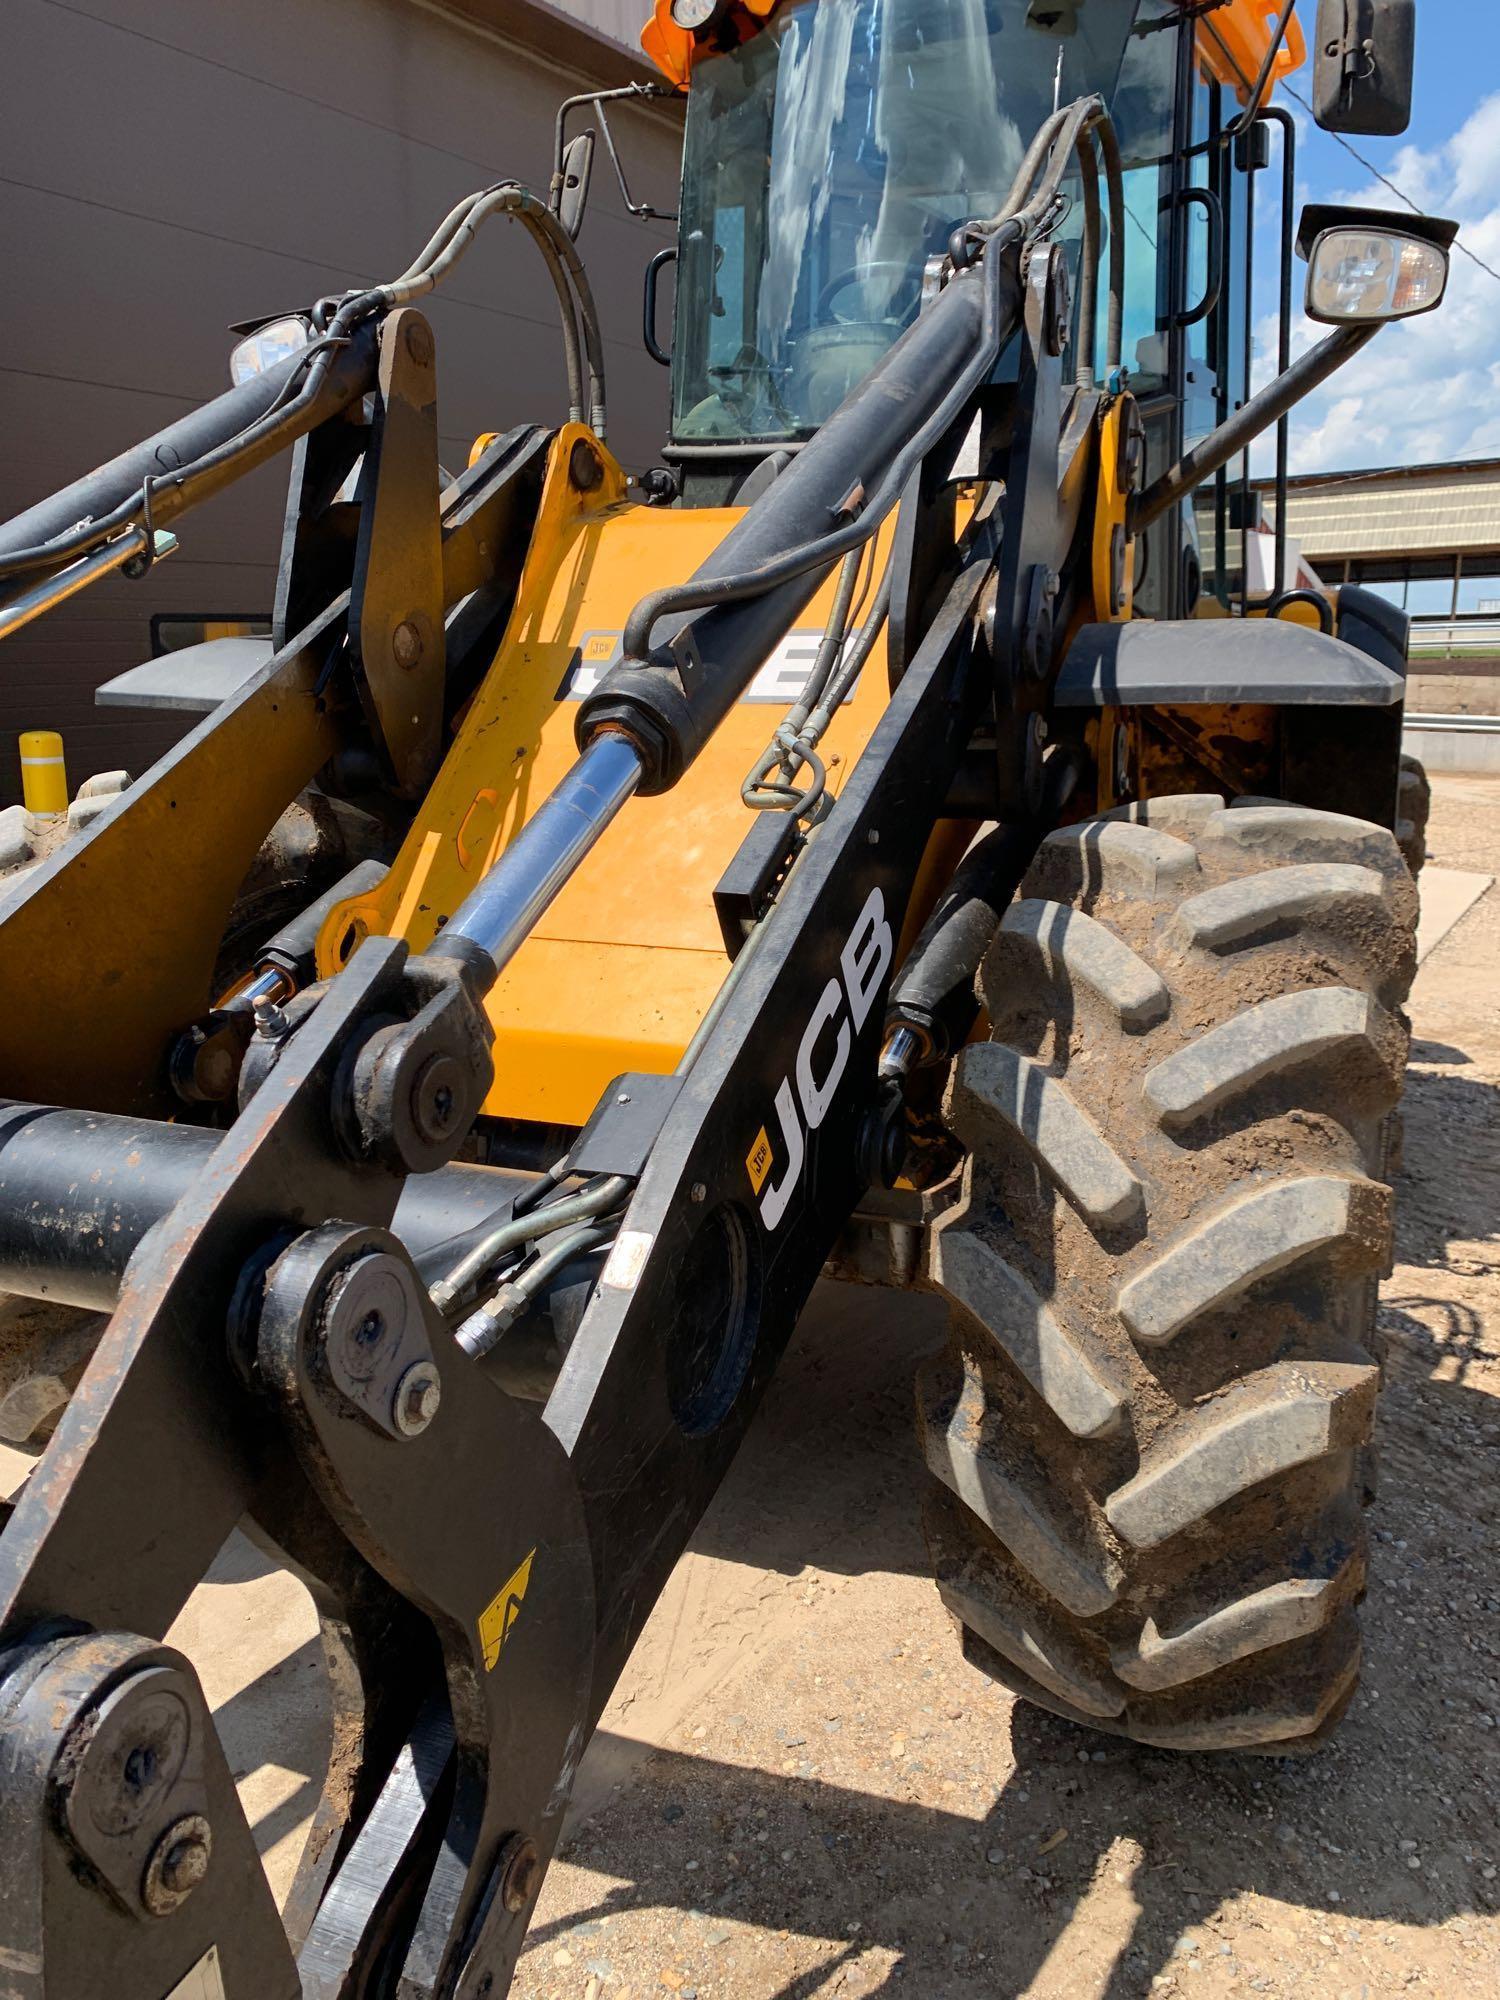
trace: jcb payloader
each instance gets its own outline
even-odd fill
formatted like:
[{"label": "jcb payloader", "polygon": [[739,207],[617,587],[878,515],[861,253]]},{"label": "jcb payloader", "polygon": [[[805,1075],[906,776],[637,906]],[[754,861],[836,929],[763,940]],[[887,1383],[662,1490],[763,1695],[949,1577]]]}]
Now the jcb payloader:
[{"label": "jcb payloader", "polygon": [[[1396,844],[1405,623],[1367,592],[1250,589],[1248,445],[1279,423],[1293,406],[1392,320],[1441,303],[1452,226],[1324,207],[1293,223],[1294,125],[1268,95],[1305,53],[1292,4],[1211,0],[660,0],[643,39],[687,113],[664,462],[632,479],[608,452],[600,324],[575,242],[609,93],[563,107],[547,194],[504,181],[460,202],[401,276],[249,333],[226,394],[0,529],[7,630],[115,568],[148,578],[179,515],[277,452],[292,454],[273,636],[138,669],[139,697],[204,711],[178,746],[124,788],[16,821],[0,897],[0,1418],[35,1458],[0,1542],[0,1992],[33,2000],[503,1994],[591,1731],[644,1620],[728,1465],[819,1273],[944,1294],[952,1345],[917,1385],[936,1583],[975,1665],[1061,1716],[1153,1746],[1283,1752],[1315,1746],[1354,1692],[1382,1273],[1417,890]],[[238,1521],[313,1591],[334,1695],[332,1754],[296,1885],[277,1914],[193,1667],[162,1635]],[[557,297],[571,390],[567,418],[480,438],[463,473],[439,479],[434,335],[418,306],[500,216],[529,233]],[[1313,90],[1330,129],[1402,130],[1413,67],[1411,0],[1323,0]],[[1251,242],[1280,127],[1281,374],[1249,394]],[[1327,337],[1292,359],[1293,258]]]}]

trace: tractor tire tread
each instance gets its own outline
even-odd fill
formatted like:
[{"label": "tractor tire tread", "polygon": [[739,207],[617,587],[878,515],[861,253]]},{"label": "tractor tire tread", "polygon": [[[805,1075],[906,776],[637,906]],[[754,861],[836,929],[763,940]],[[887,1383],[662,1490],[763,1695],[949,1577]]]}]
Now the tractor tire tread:
[{"label": "tractor tire tread", "polygon": [[1389,829],[1305,808],[1192,795],[1133,806],[1048,837],[988,953],[979,980],[994,1039],[969,1045],[955,1063],[944,1112],[967,1152],[961,1198],[935,1226],[928,1278],[951,1304],[952,1341],[919,1376],[919,1427],[934,1486],[925,1519],[942,1599],[961,1627],[966,1657],[1020,1694],[1080,1723],[1167,1748],[1301,1752],[1324,1741],[1355,1692],[1365,1557],[1362,1515],[1379,1368],[1372,1354],[1375,1294],[1391,1250],[1384,1139],[1399,1092],[1409,1032],[1401,1007],[1414,969],[1415,890]]}]

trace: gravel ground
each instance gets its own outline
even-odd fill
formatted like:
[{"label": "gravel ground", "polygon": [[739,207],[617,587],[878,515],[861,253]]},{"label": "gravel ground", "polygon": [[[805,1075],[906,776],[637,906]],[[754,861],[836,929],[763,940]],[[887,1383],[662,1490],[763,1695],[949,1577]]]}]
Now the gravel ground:
[{"label": "gravel ground", "polygon": [[[1428,959],[1417,981],[1397,1266],[1382,1295],[1389,1351],[1365,1683],[1333,1744],[1315,1759],[1177,1758],[1082,1731],[1017,1702],[965,1666],[925,1569],[910,1391],[913,1358],[941,1340],[934,1302],[829,1286],[812,1305],[744,1453],[647,1627],[581,1770],[563,1852],[549,1877],[513,1991],[529,2000],[780,2000],[906,1993],[928,2000],[1128,2000],[1128,1996],[1262,1994],[1355,2000],[1422,1989],[1443,1997],[1500,1994],[1500,1565],[1495,1536],[1500,1451],[1500,888],[1484,897]],[[197,1661],[263,1855],[279,1890],[289,1882],[321,1773],[327,1728],[314,1621],[304,1593],[235,1537],[171,1634]],[[1500,873],[1500,781],[1439,780],[1430,837],[1434,863]]]}]

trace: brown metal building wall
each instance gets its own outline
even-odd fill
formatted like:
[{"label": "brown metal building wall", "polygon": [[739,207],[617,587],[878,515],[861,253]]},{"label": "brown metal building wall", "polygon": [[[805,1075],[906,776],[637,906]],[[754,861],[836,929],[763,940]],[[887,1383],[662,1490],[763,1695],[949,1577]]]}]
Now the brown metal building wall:
[{"label": "brown metal building wall", "polygon": [[[399,272],[462,193],[507,175],[546,188],[555,104],[570,91],[627,78],[632,59],[587,28],[514,0],[458,0],[457,10],[397,0],[6,0],[0,114],[0,259],[7,274],[0,317],[0,520],[226,387],[227,323]],[[93,706],[95,685],[148,656],[151,613],[237,614],[269,609],[286,472],[271,466],[178,525],[183,548],[138,585],[112,579],[0,645],[0,804],[20,795],[15,736],[22,727],[59,727],[66,737],[70,782],[122,765],[138,773],[179,731]],[[477,432],[566,413],[550,286],[522,233],[497,223],[430,307],[438,338],[442,452],[458,468]],[[605,167],[580,241],[606,326],[613,447],[630,467],[650,462],[666,425],[666,374],[642,353],[639,331],[640,276],[665,232],[627,216]],[[641,196],[674,208],[678,137],[665,114],[624,113],[617,128]]]}]

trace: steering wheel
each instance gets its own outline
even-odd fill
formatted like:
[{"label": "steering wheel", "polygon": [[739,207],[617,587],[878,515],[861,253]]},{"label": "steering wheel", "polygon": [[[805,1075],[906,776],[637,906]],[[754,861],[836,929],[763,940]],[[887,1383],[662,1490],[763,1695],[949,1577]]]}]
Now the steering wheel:
[{"label": "steering wheel", "polygon": [[[909,274],[910,266],[908,262],[893,260],[879,260],[862,266],[851,267],[833,278],[821,289],[815,309],[815,318],[821,322],[827,314],[840,324],[868,323],[868,315],[864,322],[845,318],[832,310],[832,302],[839,294],[853,285],[865,283],[878,273],[891,273],[903,278]],[[889,313],[884,318],[893,319]]]}]

